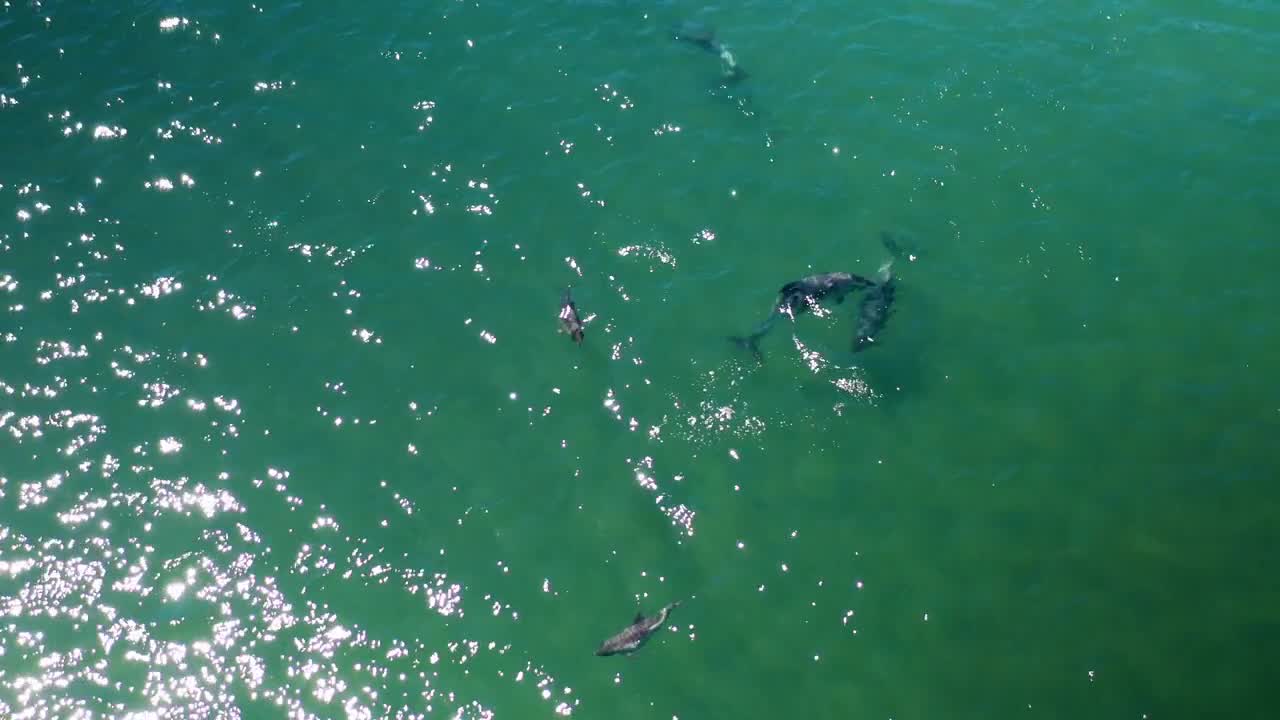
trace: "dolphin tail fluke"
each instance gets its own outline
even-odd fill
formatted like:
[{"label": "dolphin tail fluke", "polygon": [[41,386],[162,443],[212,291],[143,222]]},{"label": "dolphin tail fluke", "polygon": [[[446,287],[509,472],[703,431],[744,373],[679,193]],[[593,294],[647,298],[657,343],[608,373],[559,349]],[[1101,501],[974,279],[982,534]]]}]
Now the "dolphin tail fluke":
[{"label": "dolphin tail fluke", "polygon": [[880,235],[882,244],[885,248],[895,260],[900,260],[905,258],[911,260],[912,256],[918,254],[914,245],[902,235],[886,231],[881,231]]},{"label": "dolphin tail fluke", "polygon": [[730,336],[730,340],[741,349],[750,352],[757,361],[763,362],[763,357],[759,349],[759,341],[763,334],[753,334],[745,337],[739,336]]},{"label": "dolphin tail fluke", "polygon": [[877,284],[883,285],[887,284],[892,278],[891,271],[895,259],[892,258],[882,263],[877,272],[876,277]]},{"label": "dolphin tail fluke", "polygon": [[857,289],[864,289],[873,287],[877,284],[868,278],[855,274],[850,273],[852,281]]},{"label": "dolphin tail fluke", "polygon": [[741,348],[750,351],[758,362],[763,363],[763,357],[759,349],[759,340],[769,332],[781,316],[778,312],[774,311],[747,336],[731,336],[730,339]]}]

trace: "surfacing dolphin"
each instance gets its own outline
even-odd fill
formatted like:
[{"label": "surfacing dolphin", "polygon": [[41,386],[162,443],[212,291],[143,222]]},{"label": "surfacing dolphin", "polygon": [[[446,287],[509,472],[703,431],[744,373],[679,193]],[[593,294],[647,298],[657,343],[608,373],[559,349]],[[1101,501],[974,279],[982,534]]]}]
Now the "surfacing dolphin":
[{"label": "surfacing dolphin", "polygon": [[661,609],[657,615],[646,618],[642,613],[638,612],[631,624],[613,636],[604,641],[594,654],[598,656],[606,656],[618,654],[629,654],[640,648],[648,639],[652,635],[662,628],[672,610],[680,605],[679,601],[674,601]]},{"label": "surfacing dolphin", "polygon": [[719,41],[712,29],[700,23],[689,21],[685,21],[676,27],[673,32],[676,40],[687,43],[718,56],[722,64],[723,81],[727,84],[736,84],[747,77],[746,72],[739,66],[735,56],[727,46]]},{"label": "surfacing dolphin", "polygon": [[585,335],[583,325],[571,295],[570,288],[566,287],[562,294],[561,307],[559,313],[560,331],[568,333],[571,339],[580,346]]},{"label": "surfacing dolphin", "polygon": [[763,359],[758,347],[760,339],[770,331],[777,320],[784,316],[792,319],[811,310],[821,301],[829,297],[840,304],[849,293],[864,288],[875,287],[875,282],[861,276],[846,272],[830,272],[805,277],[785,284],[779,289],[779,297],[768,317],[763,321],[747,336],[731,336],[731,340],[741,347],[750,351],[759,360]]}]

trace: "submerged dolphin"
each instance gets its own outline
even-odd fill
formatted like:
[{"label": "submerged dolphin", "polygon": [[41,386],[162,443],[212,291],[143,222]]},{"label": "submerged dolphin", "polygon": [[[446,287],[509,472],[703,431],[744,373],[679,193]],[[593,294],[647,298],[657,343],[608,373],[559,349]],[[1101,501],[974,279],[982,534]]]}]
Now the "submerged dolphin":
[{"label": "submerged dolphin", "polygon": [[896,287],[896,280],[891,273],[893,262],[902,255],[903,251],[896,239],[890,233],[881,232],[882,243],[893,257],[881,266],[877,274],[877,280],[863,297],[860,303],[852,351],[857,352],[874,347],[875,337],[883,330],[891,313]]},{"label": "submerged dolphin", "polygon": [[731,84],[745,79],[748,75],[738,64],[736,58],[727,46],[719,41],[711,28],[696,22],[685,21],[674,29],[674,35],[676,40],[690,44],[718,56],[721,61],[724,81]]},{"label": "submerged dolphin", "polygon": [[791,318],[809,311],[820,301],[830,296],[839,304],[851,291],[875,286],[874,282],[858,275],[846,272],[830,272],[805,277],[785,284],[779,289],[779,297],[770,315],[747,337],[735,336],[729,338],[741,347],[750,350],[757,359],[761,358],[758,346],[759,340],[772,329],[775,322],[784,315]]},{"label": "submerged dolphin", "polygon": [[618,654],[628,654],[637,650],[655,633],[664,625],[670,612],[679,605],[679,601],[675,601],[662,608],[657,615],[647,618],[642,613],[638,612],[631,624],[615,635],[604,641],[594,654],[598,656],[606,656]]},{"label": "submerged dolphin", "polygon": [[863,297],[859,305],[858,315],[853,344],[853,353],[874,347],[875,336],[882,331],[890,315],[895,293],[895,279],[890,275],[891,261],[882,266],[878,275],[879,282],[873,285]]},{"label": "submerged dolphin", "polygon": [[559,314],[560,330],[568,333],[573,341],[580,345],[584,337],[584,329],[575,304],[571,296],[570,288],[565,288],[562,297],[561,306]]},{"label": "submerged dolphin", "polygon": [[719,47],[713,29],[694,21],[684,21],[673,29],[675,39],[685,42],[713,53],[718,53]]}]

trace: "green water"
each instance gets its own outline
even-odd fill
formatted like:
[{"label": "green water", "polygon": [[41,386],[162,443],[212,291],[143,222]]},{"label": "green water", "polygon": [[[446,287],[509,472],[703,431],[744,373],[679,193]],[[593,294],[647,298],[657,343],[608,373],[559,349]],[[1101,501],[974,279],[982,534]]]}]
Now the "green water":
[{"label": "green water", "polygon": [[[1280,268],[1280,6],[1256,0],[1153,2],[653,3],[43,3],[12,0],[0,10],[0,689],[2,718],[895,718],[1271,718],[1280,626],[1278,543]],[[779,325],[763,342],[763,365],[725,340],[763,320],[783,282],[830,269],[873,275],[887,258],[880,232],[904,237],[894,312],[873,351],[850,353],[856,301]],[[593,650],[634,616],[679,599],[667,629],[631,658],[595,658]],[[724,89],[717,57],[671,40],[670,27],[688,18],[715,26],[749,77]],[[555,330],[559,293],[568,284],[588,324],[581,348]]]}]

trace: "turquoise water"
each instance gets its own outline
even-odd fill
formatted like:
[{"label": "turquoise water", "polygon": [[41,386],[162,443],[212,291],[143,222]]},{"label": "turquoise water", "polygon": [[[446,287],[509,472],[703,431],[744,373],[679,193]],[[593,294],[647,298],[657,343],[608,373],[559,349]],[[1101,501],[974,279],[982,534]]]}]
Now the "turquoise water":
[{"label": "turquoise water", "polygon": [[[1263,2],[1028,2],[462,3],[13,3],[0,10],[0,718],[368,718],[1069,718],[1270,717],[1280,628],[1278,512],[1280,188],[1280,6]],[[763,365],[725,340],[763,320],[784,281],[834,269],[873,275],[885,260],[881,231],[905,238],[894,313],[873,351],[851,354],[852,302],[779,326],[763,341]],[[603,639],[671,600],[683,600],[661,634],[631,658],[592,656]],[[718,59],[670,37],[685,19],[713,25],[750,76],[726,89]],[[559,293],[568,284],[588,324],[581,348],[556,331]]]}]

